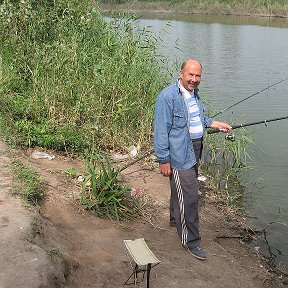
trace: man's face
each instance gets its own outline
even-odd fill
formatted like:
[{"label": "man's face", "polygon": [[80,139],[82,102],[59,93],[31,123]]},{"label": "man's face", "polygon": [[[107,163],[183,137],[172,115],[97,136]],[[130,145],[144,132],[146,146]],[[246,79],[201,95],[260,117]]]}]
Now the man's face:
[{"label": "man's face", "polygon": [[191,61],[193,60],[189,61],[188,61],[183,70],[180,71],[180,82],[183,87],[187,90],[190,91],[192,91],[197,88],[201,81],[202,68],[200,64],[196,61]]}]

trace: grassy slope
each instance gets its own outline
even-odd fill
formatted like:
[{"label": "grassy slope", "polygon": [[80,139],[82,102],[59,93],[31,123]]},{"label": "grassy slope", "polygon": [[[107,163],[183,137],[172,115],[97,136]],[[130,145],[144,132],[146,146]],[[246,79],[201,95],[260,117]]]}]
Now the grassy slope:
[{"label": "grassy slope", "polygon": [[107,151],[137,144],[144,146],[151,144],[154,102],[157,94],[164,85],[167,77],[162,74],[163,69],[155,61],[157,40],[150,32],[137,26],[134,20],[130,18],[116,19],[110,22],[105,21],[98,9],[91,7],[90,0],[80,2],[60,0],[53,3],[36,2],[29,0],[17,5],[10,1],[5,2],[0,8],[0,57],[1,61],[0,70],[0,123],[8,134],[12,135],[16,144],[76,152],[82,152],[87,149]]}]

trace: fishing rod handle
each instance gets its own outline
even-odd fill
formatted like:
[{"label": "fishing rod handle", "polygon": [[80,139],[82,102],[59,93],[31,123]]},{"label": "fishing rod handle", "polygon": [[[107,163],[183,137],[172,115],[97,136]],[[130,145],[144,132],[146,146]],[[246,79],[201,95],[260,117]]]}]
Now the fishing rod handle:
[{"label": "fishing rod handle", "polygon": [[221,132],[225,132],[225,130],[224,129],[220,129],[216,128],[218,129],[209,130],[208,129],[207,134],[213,134]]}]

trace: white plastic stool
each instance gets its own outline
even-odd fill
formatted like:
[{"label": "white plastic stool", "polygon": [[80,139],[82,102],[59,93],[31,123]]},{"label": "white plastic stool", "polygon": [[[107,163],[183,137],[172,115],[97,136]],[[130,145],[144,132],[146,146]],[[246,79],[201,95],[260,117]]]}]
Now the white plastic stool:
[{"label": "white plastic stool", "polygon": [[[125,285],[133,284],[134,283],[136,285],[138,278],[138,274],[139,272],[143,272],[143,279],[144,277],[145,272],[147,272],[147,288],[149,288],[150,282],[150,277],[151,269],[161,262],[162,261],[158,260],[151,250],[149,248],[144,239],[145,238],[138,238],[140,239],[130,240],[124,240],[124,244],[126,248],[128,253],[130,254],[133,259],[135,263],[135,265],[134,269],[132,273],[124,284]],[[132,276],[134,276],[134,282],[132,283],[128,283]]]}]

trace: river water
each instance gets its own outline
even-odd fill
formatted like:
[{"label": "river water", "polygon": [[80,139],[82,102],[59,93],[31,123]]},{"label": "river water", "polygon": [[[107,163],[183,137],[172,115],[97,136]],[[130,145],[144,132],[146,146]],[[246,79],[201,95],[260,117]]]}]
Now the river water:
[{"label": "river water", "polygon": [[[210,101],[209,109],[221,110],[279,81],[288,77],[288,20],[282,19],[225,16],[159,15],[144,15],[139,21],[141,26],[149,26],[151,30],[160,35],[163,43],[160,53],[167,57],[172,64],[177,59],[181,60],[192,57],[199,60],[203,65],[203,73],[200,88]],[[254,161],[253,165],[254,169],[245,174],[243,179],[247,192],[247,223],[255,229],[261,230],[267,226],[266,237],[268,243],[256,242],[252,243],[263,252],[288,268],[288,193],[287,189],[288,177],[288,119],[264,125],[254,126],[253,139],[256,145],[250,148],[250,154]],[[228,121],[232,124],[246,123],[280,117],[288,115],[288,80],[258,94],[218,116],[219,120]],[[175,68],[175,78],[178,72]]]}]

